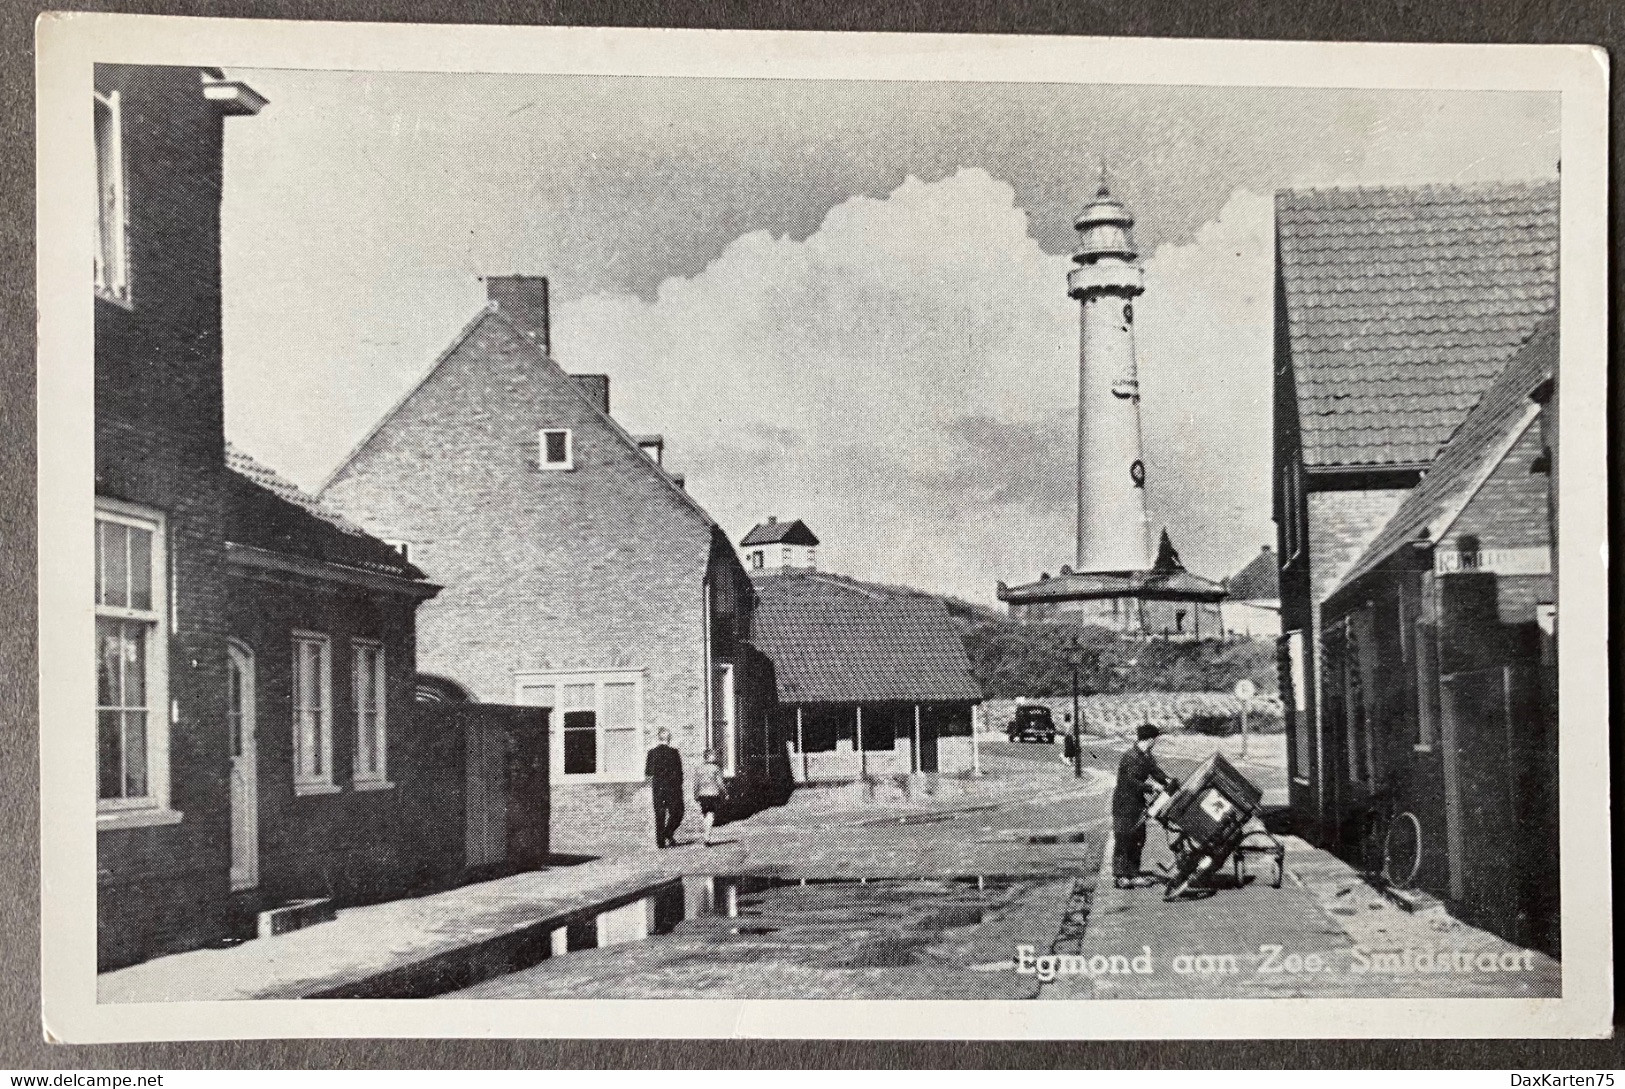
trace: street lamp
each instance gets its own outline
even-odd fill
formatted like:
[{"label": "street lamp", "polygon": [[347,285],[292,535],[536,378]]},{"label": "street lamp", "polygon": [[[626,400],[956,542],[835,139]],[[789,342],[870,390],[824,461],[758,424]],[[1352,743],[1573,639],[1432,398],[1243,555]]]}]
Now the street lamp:
[{"label": "street lamp", "polygon": [[1083,646],[1080,632],[1074,630],[1070,635],[1067,646],[1069,663],[1071,667],[1072,724],[1072,763],[1075,777],[1082,778],[1083,772],[1081,733],[1080,697],[1079,691]]}]

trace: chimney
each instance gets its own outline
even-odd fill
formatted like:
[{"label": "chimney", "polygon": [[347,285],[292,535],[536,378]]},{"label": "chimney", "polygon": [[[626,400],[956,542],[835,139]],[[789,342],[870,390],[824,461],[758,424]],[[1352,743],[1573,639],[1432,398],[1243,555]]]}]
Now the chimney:
[{"label": "chimney", "polygon": [[767,518],[767,524],[772,525],[777,524],[777,519],[775,515],[769,515]]},{"label": "chimney", "polygon": [[610,414],[609,376],[602,374],[571,374],[571,378],[594,405],[605,415]]},{"label": "chimney", "polygon": [[511,275],[485,277],[489,303],[510,320],[521,333],[545,353],[551,355],[548,281],[546,277]]}]

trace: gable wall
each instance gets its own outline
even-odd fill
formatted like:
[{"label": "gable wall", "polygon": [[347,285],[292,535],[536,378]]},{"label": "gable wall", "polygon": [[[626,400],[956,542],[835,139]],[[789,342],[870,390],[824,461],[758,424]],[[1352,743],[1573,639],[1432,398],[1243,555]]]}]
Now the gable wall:
[{"label": "gable wall", "polygon": [[[323,493],[324,498],[375,535],[409,542],[412,560],[446,589],[419,611],[418,662],[423,671],[454,679],[482,702],[514,702],[516,670],[643,668],[645,746],[660,727],[670,728],[686,763],[696,763],[705,746],[706,709],[704,580],[711,550],[711,526],[573,390],[569,376],[542,361],[499,317],[487,316]],[[599,833],[614,841],[646,841],[651,810],[641,778],[628,784],[553,784],[554,842],[561,851],[596,846]],[[571,428],[575,469],[565,472],[538,469],[537,430],[543,427]]]},{"label": "gable wall", "polygon": [[[1527,429],[1448,530],[1441,544],[1452,551],[1475,539],[1482,549],[1544,549],[1550,546],[1550,525],[1547,514],[1549,477],[1543,473],[1530,473],[1530,465],[1543,449],[1538,425]],[[1551,575],[1512,575],[1496,579],[1497,606],[1502,624],[1528,623],[1534,619],[1536,602],[1554,600]]]}]

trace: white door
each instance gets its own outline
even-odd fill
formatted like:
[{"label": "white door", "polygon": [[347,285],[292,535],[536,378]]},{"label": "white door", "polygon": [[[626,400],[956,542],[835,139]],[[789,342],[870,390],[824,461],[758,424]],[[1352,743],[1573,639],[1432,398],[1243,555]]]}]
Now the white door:
[{"label": "white door", "polygon": [[258,829],[254,659],[249,649],[234,643],[228,646],[228,727],[230,735],[231,883],[233,890],[253,888],[258,885]]}]

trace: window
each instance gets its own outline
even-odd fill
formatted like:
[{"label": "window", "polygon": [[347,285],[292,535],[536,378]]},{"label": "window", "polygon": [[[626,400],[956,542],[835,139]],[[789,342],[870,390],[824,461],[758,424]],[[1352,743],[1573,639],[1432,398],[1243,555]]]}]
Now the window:
[{"label": "window", "polygon": [[752,570],[760,570],[763,568],[765,559],[763,550],[759,549],[751,550],[749,558]]},{"label": "window", "polygon": [[603,781],[641,781],[645,748],[642,718],[642,670],[611,670],[607,671],[519,674],[516,679],[517,702],[523,705],[549,707],[551,770],[555,779],[587,779]]},{"label": "window", "polygon": [[736,710],[734,665],[730,663],[720,663],[713,666],[712,705],[712,729],[710,746],[718,751],[720,764],[725,774],[735,775],[736,739]]},{"label": "window", "polygon": [[809,547],[806,553],[806,565],[809,570],[816,570],[816,549]]},{"label": "window", "polygon": [[562,429],[545,429],[539,432],[539,464],[542,469],[553,470],[568,470],[573,468],[573,448],[571,431]]},{"label": "window", "polygon": [[99,500],[95,523],[95,604],[97,695],[98,809],[105,814],[131,810],[164,810],[168,800],[168,731],[165,532],[161,515]]},{"label": "window", "polygon": [[1308,782],[1311,770],[1311,741],[1307,716],[1307,699],[1304,650],[1305,642],[1303,630],[1294,630],[1283,634],[1278,643],[1280,658],[1277,663],[1282,667],[1282,696],[1289,722],[1292,748],[1291,765],[1292,775],[1301,782]]},{"label": "window", "polygon": [[293,644],[293,744],[296,794],[328,793],[338,789],[333,785],[332,752],[331,645],[327,636],[314,633],[295,633]]},{"label": "window", "polygon": [[357,641],[352,644],[352,691],[356,719],[355,750],[353,779],[358,786],[363,784],[382,785],[387,784],[386,703],[385,656],[383,647],[375,642]]},{"label": "window", "polygon": [[792,561],[792,549],[786,546],[781,549],[781,564],[785,566],[791,565]]},{"label": "window", "polygon": [[122,141],[122,125],[119,93],[113,92],[107,95],[96,94],[94,98],[94,122],[98,194],[96,247],[94,261],[94,281],[97,295],[122,303],[129,301],[126,183]]}]

